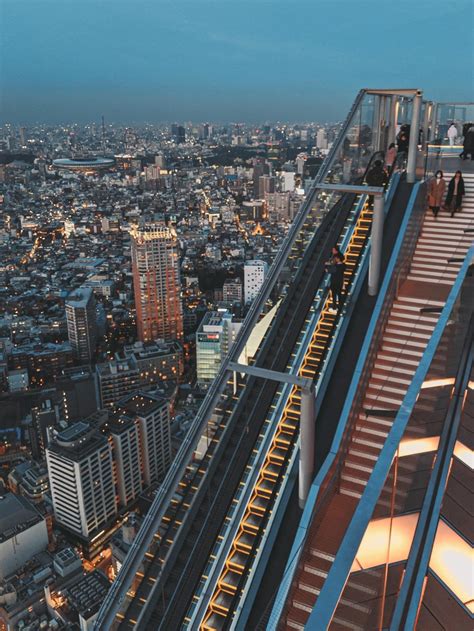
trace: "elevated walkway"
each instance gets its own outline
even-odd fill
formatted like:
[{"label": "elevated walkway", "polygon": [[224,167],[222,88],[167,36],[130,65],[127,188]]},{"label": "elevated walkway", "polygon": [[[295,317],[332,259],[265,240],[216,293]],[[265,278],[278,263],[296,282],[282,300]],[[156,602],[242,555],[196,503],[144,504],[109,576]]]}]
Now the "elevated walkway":
[{"label": "elevated walkway", "polygon": [[[332,470],[319,479],[319,495],[320,507],[314,511],[312,520],[304,527],[309,530],[302,548],[295,542],[292,555],[300,558],[284,607],[276,603],[282,614],[277,625],[275,616],[269,628],[288,629],[303,629],[324,585],[356,509],[387,439],[392,426],[437,323],[440,312],[464,262],[469,248],[473,241],[472,230],[474,226],[474,174],[464,173],[466,196],[462,211],[453,217],[443,210],[436,220],[421,208],[419,231],[406,274],[397,280],[397,286],[390,309],[382,322],[383,332],[373,352],[372,367],[364,382],[359,405],[354,405],[352,424],[344,439],[337,476]],[[344,625],[335,618],[330,628],[358,628],[353,617],[352,625],[349,618]],[[337,478],[337,487],[323,500],[320,492],[334,480],[334,474]],[[379,499],[379,507],[389,508],[392,500],[389,493]],[[419,205],[424,204],[424,192],[421,188],[418,201]]]}]

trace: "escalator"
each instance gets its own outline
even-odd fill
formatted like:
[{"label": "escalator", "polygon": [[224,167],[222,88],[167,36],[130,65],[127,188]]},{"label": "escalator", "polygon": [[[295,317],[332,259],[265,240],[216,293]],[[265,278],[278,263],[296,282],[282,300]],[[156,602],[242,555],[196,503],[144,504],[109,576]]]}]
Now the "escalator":
[{"label": "escalator", "polygon": [[[155,546],[146,553],[147,562],[126,613],[121,615],[120,629],[171,629],[180,628],[220,531],[266,420],[266,414],[277,392],[277,385],[250,377],[245,386],[224,402],[218,412],[219,420],[215,434],[201,463],[191,463],[155,537]],[[329,256],[331,247],[347,232],[347,224],[353,221],[355,195],[346,195],[325,217],[303,258],[295,280],[291,285],[258,356],[258,366],[284,372],[318,290],[325,283],[324,263]],[[231,554],[207,619],[232,613],[232,603],[236,601],[271,509],[272,501],[276,496],[298,436],[299,393],[293,390],[280,423],[257,485]],[[317,382],[341,315],[331,312],[326,291],[318,321],[299,373]],[[357,215],[346,251],[346,290],[349,294],[370,234],[372,212],[365,204]],[[208,626],[202,628],[226,628],[223,626]]]}]

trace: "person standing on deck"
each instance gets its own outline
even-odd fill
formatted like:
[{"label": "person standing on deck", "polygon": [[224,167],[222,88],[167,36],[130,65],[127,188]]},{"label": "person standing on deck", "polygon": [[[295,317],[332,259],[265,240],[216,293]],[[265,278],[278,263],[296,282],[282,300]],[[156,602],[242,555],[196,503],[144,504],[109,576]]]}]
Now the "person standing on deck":
[{"label": "person standing on deck", "polygon": [[443,172],[439,170],[435,173],[435,177],[430,180],[428,184],[428,206],[432,211],[435,218],[436,219],[443,201],[446,187],[446,183],[443,176]]},{"label": "person standing on deck", "polygon": [[449,146],[454,146],[458,133],[456,125],[455,125],[453,121],[447,131],[447,135],[449,142]]},{"label": "person standing on deck", "polygon": [[462,200],[465,193],[465,186],[461,171],[459,169],[450,181],[448,186],[448,190],[445,202],[446,209],[451,212],[451,217],[453,217],[455,212],[460,211],[462,206]]}]

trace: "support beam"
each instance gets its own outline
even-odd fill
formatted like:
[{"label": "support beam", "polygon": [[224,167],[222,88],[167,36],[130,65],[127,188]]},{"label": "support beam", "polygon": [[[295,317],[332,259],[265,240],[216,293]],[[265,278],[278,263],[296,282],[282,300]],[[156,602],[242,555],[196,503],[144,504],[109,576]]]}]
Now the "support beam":
[{"label": "support beam", "polygon": [[319,190],[324,190],[345,193],[365,194],[376,195],[382,195],[384,191],[383,187],[365,186],[360,185],[340,184],[319,184],[315,186]]},{"label": "support beam", "polygon": [[299,479],[299,490],[298,492],[300,509],[303,509],[312,483],[314,471],[315,422],[315,396],[314,389],[303,390],[301,396],[300,442]]},{"label": "support beam", "polygon": [[368,281],[368,293],[371,297],[377,295],[379,286],[381,265],[383,237],[384,215],[384,195],[379,195],[374,197],[374,207],[372,223],[371,238],[371,244]]},{"label": "support beam", "polygon": [[375,134],[374,143],[374,150],[379,151],[383,149],[382,135],[382,124],[384,120],[385,116],[385,95],[375,95],[376,102],[374,116],[374,130]]},{"label": "support beam", "polygon": [[250,375],[261,378],[276,381],[280,383],[286,383],[297,386],[303,389],[307,390],[312,388],[313,383],[311,379],[289,374],[247,365],[236,362],[229,362],[228,369],[232,371]]},{"label": "support beam", "polygon": [[390,112],[389,125],[388,138],[387,140],[389,145],[396,142],[396,130],[398,114],[398,103],[396,95],[392,95],[390,103]]},{"label": "support beam", "polygon": [[314,385],[311,379],[246,365],[231,361],[228,366],[229,370],[279,382],[297,386],[301,388],[300,440],[299,481],[299,506],[303,508],[307,498],[312,481],[314,470],[315,444],[315,394]]},{"label": "support beam", "polygon": [[423,130],[423,150],[425,149],[429,141],[429,131],[431,118],[433,107],[433,102],[426,102],[425,105],[422,128]]},{"label": "support beam", "polygon": [[418,146],[418,137],[419,133],[422,99],[422,92],[421,90],[416,93],[413,99],[412,114],[408,152],[407,169],[407,183],[414,183],[416,179],[416,161]]}]

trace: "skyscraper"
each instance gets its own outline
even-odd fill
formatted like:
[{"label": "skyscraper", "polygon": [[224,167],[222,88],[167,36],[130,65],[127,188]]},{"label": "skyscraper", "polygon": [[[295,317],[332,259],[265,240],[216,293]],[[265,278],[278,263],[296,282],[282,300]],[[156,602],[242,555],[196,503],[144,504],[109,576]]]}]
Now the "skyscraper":
[{"label": "skyscraper", "polygon": [[143,226],[133,229],[131,233],[132,241],[132,267],[133,273],[138,336],[141,341],[148,341],[156,339],[162,339],[166,341],[181,340],[183,333],[183,319],[181,299],[180,295],[181,287],[179,271],[179,262],[176,238],[164,224],[156,223],[148,223]]},{"label": "skyscraper", "polygon": [[244,266],[244,298],[246,304],[250,303],[257,295],[264,281],[268,269],[268,265],[266,262],[259,260],[254,260],[250,261],[247,261]]},{"label": "skyscraper", "polygon": [[66,315],[69,341],[79,360],[85,362],[90,362],[93,357],[95,349],[97,336],[96,313],[96,304],[92,288],[81,287],[70,293],[66,300]]},{"label": "skyscraper", "polygon": [[166,399],[141,391],[124,398],[119,405],[119,411],[122,415],[137,424],[140,443],[140,453],[143,482],[146,486],[163,479],[171,462],[171,432],[169,410],[169,404]]},{"label": "skyscraper", "polygon": [[124,415],[117,415],[117,418],[109,422],[109,429],[114,449],[114,457],[117,492],[120,504],[125,507],[137,498],[143,489],[143,481],[141,468],[139,430],[137,421]]},{"label": "skyscraper", "polygon": [[328,145],[327,139],[326,132],[323,128],[320,128],[317,133],[316,142],[316,146],[320,149],[327,149]]},{"label": "skyscraper", "polygon": [[78,422],[56,435],[46,450],[46,456],[55,516],[57,522],[78,535],[89,539],[114,517],[117,509],[113,470],[112,447],[106,437],[84,422]]}]

